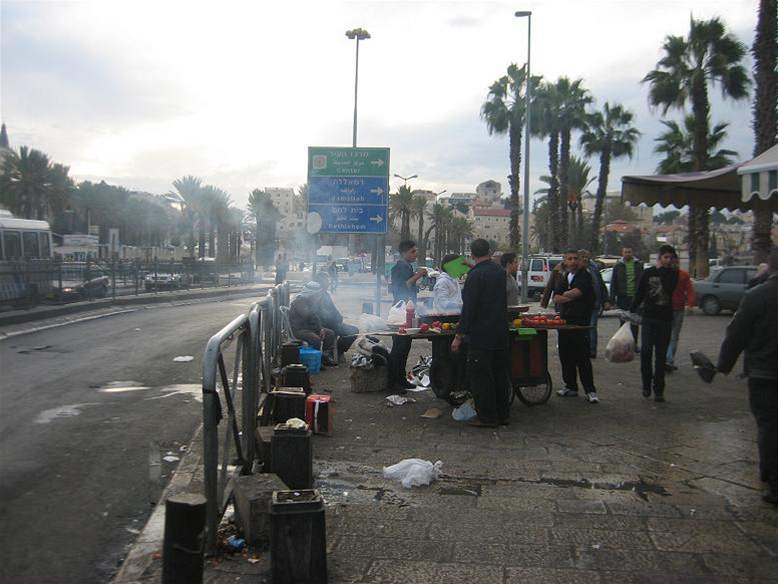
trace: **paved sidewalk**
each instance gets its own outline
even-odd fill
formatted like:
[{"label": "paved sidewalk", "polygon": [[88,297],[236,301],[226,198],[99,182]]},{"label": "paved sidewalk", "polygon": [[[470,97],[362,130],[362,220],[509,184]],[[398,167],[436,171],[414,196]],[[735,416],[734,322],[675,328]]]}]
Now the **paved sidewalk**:
[{"label": "paved sidewalk", "polygon": [[[678,358],[679,371],[668,378],[667,404],[656,404],[641,397],[638,363],[616,364],[595,360],[596,381],[602,402],[594,406],[580,398],[552,398],[547,405],[530,408],[514,403],[511,425],[494,431],[468,427],[451,419],[449,407],[427,392],[415,395],[417,403],[391,408],[384,406],[383,394],[352,394],[348,390],[346,366],[314,376],[317,389],[331,389],[336,400],[334,437],[315,437],[317,486],[326,497],[330,582],[436,583],[601,582],[698,582],[703,583],[778,582],[778,510],[761,502],[756,469],[755,427],[748,408],[745,382],[732,378],[717,379],[712,386],[703,385],[689,366],[688,351],[694,347],[715,356],[729,317],[688,317]],[[249,555],[208,561],[206,582],[267,582],[268,553],[252,550]],[[412,457],[443,461],[444,478],[429,487],[409,490],[381,478],[381,467]],[[149,555],[148,567],[129,581],[158,581],[161,561]],[[180,474],[197,480],[199,448],[197,441]],[[618,326],[612,319],[601,321],[600,334],[603,344]],[[435,420],[419,418],[430,405],[442,409],[443,416]],[[556,353],[552,349],[551,372],[556,383],[561,378]],[[430,352],[428,343],[415,343],[412,356]],[[177,477],[173,483],[182,487],[189,480]],[[154,544],[144,544],[151,555]]]}]

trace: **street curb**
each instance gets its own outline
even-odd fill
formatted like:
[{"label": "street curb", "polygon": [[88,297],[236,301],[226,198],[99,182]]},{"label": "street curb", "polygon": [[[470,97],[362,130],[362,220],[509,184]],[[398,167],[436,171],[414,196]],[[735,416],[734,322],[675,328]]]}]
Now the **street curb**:
[{"label": "street curb", "polygon": [[270,289],[273,285],[265,284],[254,284],[249,286],[207,289],[183,292],[162,292],[155,294],[146,293],[134,296],[100,299],[56,306],[32,312],[17,312],[16,314],[0,315],[0,327],[13,325],[56,317],[63,316],[96,310],[112,306],[132,306],[192,299],[199,299],[231,295],[246,294]]},{"label": "street curb", "polygon": [[165,509],[165,501],[171,494],[183,492],[187,492],[200,462],[200,449],[192,446],[202,435],[202,423],[195,431],[190,441],[185,455],[183,456],[145,525],[143,529],[129,550],[116,576],[110,581],[114,584],[127,584],[139,582],[143,574],[156,558],[155,554],[162,552],[164,533]]}]

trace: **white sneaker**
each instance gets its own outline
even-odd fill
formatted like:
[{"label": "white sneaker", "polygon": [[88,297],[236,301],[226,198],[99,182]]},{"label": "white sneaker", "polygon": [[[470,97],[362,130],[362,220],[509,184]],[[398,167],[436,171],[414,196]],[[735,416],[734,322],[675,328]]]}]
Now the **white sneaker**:
[{"label": "white sneaker", "polygon": [[587,394],[586,395],[586,399],[591,403],[599,403],[599,399],[596,393],[597,392],[591,392]]},{"label": "white sneaker", "polygon": [[557,391],[557,395],[561,397],[577,397],[579,393],[575,390],[566,387]]}]

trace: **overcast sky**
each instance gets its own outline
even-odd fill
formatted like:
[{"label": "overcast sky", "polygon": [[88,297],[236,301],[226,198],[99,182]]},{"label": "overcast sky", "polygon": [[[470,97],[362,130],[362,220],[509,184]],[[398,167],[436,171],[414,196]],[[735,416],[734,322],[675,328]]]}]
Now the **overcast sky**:
[{"label": "overcast sky", "polygon": [[[582,77],[598,103],[621,102],[636,114],[636,125],[644,134],[633,160],[613,163],[610,190],[620,189],[620,175],[652,173],[656,165],[652,141],[660,131],[659,112],[648,111],[646,86],[638,82],[656,64],[665,35],[687,33],[690,14],[700,19],[720,15],[734,34],[751,47],[758,0],[558,0],[502,2],[204,2],[186,1],[17,2],[2,0],[0,111],[13,147],[29,145],[70,166],[75,179],[103,180],[133,189],[164,193],[179,176],[191,173],[229,192],[235,202],[243,207],[251,188],[270,186],[296,186],[305,182],[308,145],[351,145],[353,105],[354,43],[343,35],[348,28],[365,27],[374,38],[360,44],[359,145],[391,147],[392,173],[420,175],[413,186],[451,192],[472,191],[477,183],[493,177],[507,189],[507,138],[489,135],[478,113],[491,83],[504,73],[507,64],[526,61],[526,20],[513,17],[514,10],[533,10],[532,71],[547,78]],[[750,103],[722,103],[714,90],[713,122],[730,121],[729,147],[749,159],[752,147]],[[538,176],[546,173],[546,144],[532,141],[531,172],[535,191]],[[592,177],[597,175],[597,160],[592,160]]]}]

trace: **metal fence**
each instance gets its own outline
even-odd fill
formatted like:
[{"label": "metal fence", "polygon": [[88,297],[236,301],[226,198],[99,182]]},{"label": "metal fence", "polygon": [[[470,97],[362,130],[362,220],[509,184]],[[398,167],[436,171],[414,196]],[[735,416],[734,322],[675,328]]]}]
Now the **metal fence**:
[{"label": "metal fence", "polygon": [[233,286],[255,282],[254,261],[226,262],[193,260],[189,261],[172,261],[154,260],[147,262],[136,260],[119,260],[72,262],[53,260],[30,260],[0,263],[0,304],[34,305],[42,303],[56,303],[159,292],[169,290]]},{"label": "metal fence", "polygon": [[[270,290],[266,297],[253,304],[247,313],[237,317],[209,340],[204,353],[202,386],[203,396],[204,478],[206,502],[206,550],[212,553],[215,548],[217,527],[231,496],[231,479],[236,474],[245,475],[253,473],[256,459],[256,441],[257,419],[261,393],[269,393],[272,387],[272,369],[279,363],[282,337],[280,306],[289,306],[290,296],[289,283],[282,283]],[[221,446],[219,442],[220,433],[222,437]],[[232,356],[228,353],[233,346]]]}]

